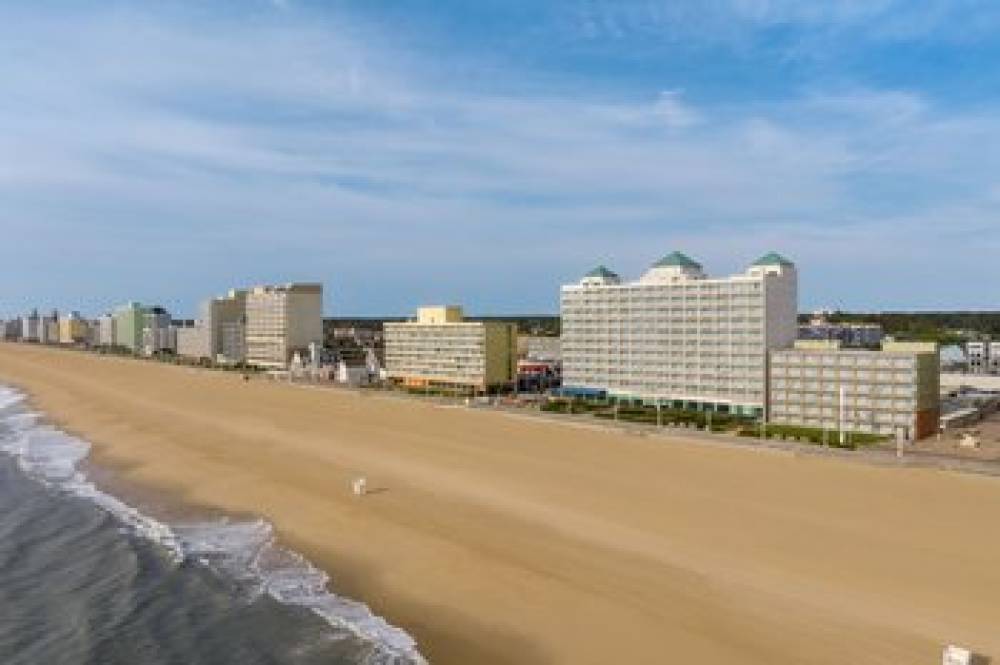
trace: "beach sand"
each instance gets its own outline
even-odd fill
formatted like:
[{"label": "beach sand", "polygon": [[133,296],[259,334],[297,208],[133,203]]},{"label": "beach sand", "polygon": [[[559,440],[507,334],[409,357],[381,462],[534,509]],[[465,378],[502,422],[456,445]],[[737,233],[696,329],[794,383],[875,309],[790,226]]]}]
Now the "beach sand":
[{"label": "beach sand", "polygon": [[[281,540],[331,572],[334,591],[358,599],[415,636],[428,659],[435,664],[659,663],[752,664],[938,663],[943,643],[959,643],[1000,659],[1000,479],[929,470],[882,468],[847,461],[612,432],[485,410],[446,407],[390,397],[297,387],[220,373],[22,345],[0,344],[0,381],[29,390],[36,404],[63,427],[94,443],[93,462],[113,469],[121,480],[205,509],[262,515],[276,524]],[[362,498],[351,496],[350,479],[365,475],[374,493]]]}]

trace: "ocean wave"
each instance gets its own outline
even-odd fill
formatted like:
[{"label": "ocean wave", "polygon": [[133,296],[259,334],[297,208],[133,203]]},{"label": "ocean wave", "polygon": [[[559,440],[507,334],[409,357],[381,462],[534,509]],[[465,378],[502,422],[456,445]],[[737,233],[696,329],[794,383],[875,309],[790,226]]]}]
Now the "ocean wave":
[{"label": "ocean wave", "polygon": [[128,531],[163,546],[177,566],[192,563],[205,566],[281,603],[306,608],[333,626],[347,631],[371,644],[372,650],[366,661],[372,665],[422,665],[426,663],[412,637],[373,613],[365,604],[338,596],[326,590],[330,577],[297,553],[279,546],[272,525],[264,520],[236,521],[224,519],[193,523],[164,524],[96,487],[80,469],[80,464],[89,454],[90,444],[40,421],[40,414],[24,411],[20,407],[26,397],[18,391],[0,386],[0,422],[6,431],[0,431],[0,451],[15,457],[22,471],[43,483],[92,502],[116,518]]}]

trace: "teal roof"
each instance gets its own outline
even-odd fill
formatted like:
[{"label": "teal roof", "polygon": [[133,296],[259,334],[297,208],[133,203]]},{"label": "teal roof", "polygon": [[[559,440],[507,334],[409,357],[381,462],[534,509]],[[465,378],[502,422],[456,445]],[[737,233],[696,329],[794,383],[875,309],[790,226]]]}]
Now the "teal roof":
[{"label": "teal roof", "polygon": [[702,268],[701,264],[695,261],[686,255],[678,251],[674,251],[662,258],[654,264],[654,267],[673,267]]},{"label": "teal roof", "polygon": [[794,263],[776,252],[769,252],[755,261],[753,265],[757,266],[774,265],[794,265]]},{"label": "teal roof", "polygon": [[584,276],[588,277],[617,278],[618,275],[603,265],[599,265]]}]

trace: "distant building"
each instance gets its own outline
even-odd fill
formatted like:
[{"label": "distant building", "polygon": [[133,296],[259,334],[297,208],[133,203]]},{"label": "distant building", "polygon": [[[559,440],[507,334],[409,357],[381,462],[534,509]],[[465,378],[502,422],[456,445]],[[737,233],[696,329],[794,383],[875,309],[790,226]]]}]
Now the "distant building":
[{"label": "distant building", "polygon": [[220,326],[220,339],[221,343],[217,357],[223,362],[237,364],[246,362],[247,355],[246,344],[246,331],[245,316],[238,320],[223,321]]},{"label": "distant building", "polygon": [[210,357],[216,359],[221,356],[224,362],[241,362],[245,356],[245,339],[238,337],[245,334],[247,290],[229,290],[226,296],[209,299],[202,304],[200,324],[206,328]]},{"label": "distant building", "polygon": [[831,323],[828,319],[825,312],[815,312],[809,323],[799,326],[798,333],[798,340],[822,340],[826,341],[835,340],[840,342],[842,347],[859,348],[878,348],[882,342],[883,336],[883,329],[880,324],[868,323]]},{"label": "distant building", "polygon": [[190,326],[181,326],[176,329],[176,341],[177,355],[195,359],[211,359],[211,348],[207,328],[200,322]]},{"label": "distant building", "polygon": [[474,322],[464,320],[461,308],[456,306],[419,307],[416,321],[384,323],[385,351],[385,374],[390,381],[413,387],[439,387],[456,388],[481,393],[512,386],[516,378],[517,331],[514,324],[498,322]]},{"label": "distant building", "polygon": [[518,360],[517,371],[518,391],[533,392],[544,392],[561,385],[561,368],[558,361],[523,358]]},{"label": "distant building", "polygon": [[43,344],[55,344],[59,342],[59,315],[57,310],[53,310],[50,315],[42,317],[39,324],[39,337],[38,341]]},{"label": "distant building", "polygon": [[618,275],[600,265],[577,283],[561,287],[563,393],[568,395],[606,397],[683,409],[715,411],[754,417],[762,415],[766,404],[767,350],[791,346],[797,334],[797,273],[793,262],[773,252],[759,258],[742,274],[719,278],[707,277],[700,264],[680,252],[673,252],[655,263],[638,281],[622,282]]},{"label": "distant building", "polygon": [[172,325],[171,315],[163,307],[152,307],[145,311],[143,316],[142,337],[140,349],[143,354],[149,356],[161,353],[176,353],[176,330]]},{"label": "distant building", "polygon": [[770,376],[769,423],[878,434],[906,440],[915,440],[937,433],[940,414],[940,373],[938,352],[935,344],[887,342],[881,351],[843,348],[838,341],[798,341],[794,348],[771,351]]},{"label": "distant building", "polygon": [[97,321],[97,345],[107,347],[112,347],[117,346],[116,322],[114,316],[110,314],[106,314],[99,317]]},{"label": "distant building", "polygon": [[143,331],[145,324],[145,315],[148,310],[136,302],[129,302],[115,310],[114,316],[116,345],[131,350],[134,354],[141,351],[143,339]]},{"label": "distant building", "polygon": [[1000,374],[1000,341],[985,340],[967,341],[965,350],[967,371],[971,374]]},{"label": "distant building", "polygon": [[58,340],[60,344],[81,344],[89,342],[90,329],[88,321],[82,318],[79,312],[74,311],[67,316],[60,318],[58,322],[59,333]]},{"label": "distant building", "polygon": [[279,286],[256,286],[246,294],[246,359],[248,363],[266,368],[283,369],[287,368],[295,353],[300,352],[303,357],[307,356],[310,343],[322,344],[323,338],[322,305],[322,284],[295,283]]},{"label": "distant building", "polygon": [[519,335],[518,340],[518,357],[530,360],[549,361],[557,361],[561,360],[561,341],[559,337],[551,336],[523,335]]},{"label": "distant building", "polygon": [[20,319],[21,328],[20,335],[20,340],[28,342],[38,342],[40,339],[40,331],[41,321],[36,308],[29,315],[25,316]]},{"label": "distant building", "polygon": [[4,322],[4,325],[2,333],[3,339],[10,341],[20,340],[21,336],[21,319],[13,319]]}]

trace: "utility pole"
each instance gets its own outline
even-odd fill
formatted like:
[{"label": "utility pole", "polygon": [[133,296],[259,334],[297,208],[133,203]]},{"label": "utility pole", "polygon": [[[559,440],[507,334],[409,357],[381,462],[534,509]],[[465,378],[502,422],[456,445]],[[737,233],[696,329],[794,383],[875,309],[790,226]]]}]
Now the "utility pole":
[{"label": "utility pole", "polygon": [[657,421],[657,427],[660,428],[662,427],[662,412],[661,405],[658,401],[656,405]]},{"label": "utility pole", "polygon": [[842,447],[846,444],[845,419],[845,393],[846,387],[842,384],[839,389],[839,417],[838,426],[840,433],[840,443]]}]

